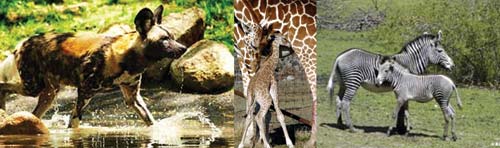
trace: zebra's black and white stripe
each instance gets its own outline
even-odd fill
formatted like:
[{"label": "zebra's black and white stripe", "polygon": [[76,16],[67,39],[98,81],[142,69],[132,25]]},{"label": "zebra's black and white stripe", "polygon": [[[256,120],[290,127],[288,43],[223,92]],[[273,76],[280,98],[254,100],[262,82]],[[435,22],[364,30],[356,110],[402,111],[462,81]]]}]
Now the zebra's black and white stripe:
[{"label": "zebra's black and white stripe", "polygon": [[349,105],[359,87],[362,86],[366,89],[373,92],[387,92],[393,89],[388,85],[375,86],[376,73],[375,72],[384,57],[393,57],[397,59],[395,60],[408,69],[410,73],[418,74],[422,74],[428,66],[430,64],[438,64],[447,69],[451,69],[454,65],[452,60],[444,50],[440,43],[442,39],[442,34],[440,30],[438,35],[424,34],[405,44],[400,52],[391,56],[385,56],[369,52],[362,49],[354,48],[349,49],[338,55],[334,63],[332,72],[329,79],[327,88],[331,99],[333,99],[334,87],[335,81],[339,81],[340,88],[336,100],[337,102],[336,111],[338,122],[341,125],[341,109],[346,120],[346,124],[351,130],[355,130],[352,125],[349,111],[350,105]]},{"label": "zebra's black and white stripe", "polygon": [[[451,128],[452,140],[456,140],[454,116],[455,112],[453,108],[450,104],[450,98],[454,90],[456,92],[457,104],[460,109],[461,107],[461,101],[459,97],[457,88],[451,79],[443,75],[415,75],[403,70],[406,69],[393,60],[387,60],[378,68],[377,84],[381,84],[384,82],[389,82],[395,93],[397,98],[397,105],[392,116],[395,122],[396,120],[396,116],[401,108],[407,101],[412,100],[423,103],[428,102],[435,99],[441,108],[444,115],[445,121],[443,139],[446,139],[448,132],[448,127],[451,120]],[[393,127],[391,125],[387,133],[389,134]],[[407,123],[409,126],[410,123],[407,115]],[[404,114],[408,115],[409,114],[406,110]]]}]

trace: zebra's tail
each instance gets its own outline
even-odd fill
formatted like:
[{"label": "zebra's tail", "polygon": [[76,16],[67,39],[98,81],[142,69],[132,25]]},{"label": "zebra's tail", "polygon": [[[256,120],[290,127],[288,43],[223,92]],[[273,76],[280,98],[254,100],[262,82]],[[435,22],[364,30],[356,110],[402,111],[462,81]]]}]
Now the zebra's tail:
[{"label": "zebra's tail", "polygon": [[337,72],[337,61],[336,59],[332,67],[332,71],[328,81],[327,90],[329,94],[330,99],[330,103],[332,106],[333,102],[333,99],[335,83],[336,79],[335,76]]},{"label": "zebra's tail", "polygon": [[462,104],[461,100],[459,96],[458,89],[455,85],[454,88],[456,93],[457,99],[457,105],[459,109],[462,109]]}]

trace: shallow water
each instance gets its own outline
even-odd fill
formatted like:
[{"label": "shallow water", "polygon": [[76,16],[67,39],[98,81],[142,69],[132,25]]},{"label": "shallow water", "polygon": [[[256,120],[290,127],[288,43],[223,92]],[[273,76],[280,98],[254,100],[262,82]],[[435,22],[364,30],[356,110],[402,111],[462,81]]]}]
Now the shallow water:
[{"label": "shallow water", "polygon": [[[142,91],[143,96],[151,98],[145,101],[157,121],[153,126],[147,127],[137,116],[133,110],[124,104],[118,91],[102,94],[92,100],[83,116],[79,129],[66,129],[69,119],[70,109],[75,99],[76,95],[73,90],[67,90],[60,93],[53,109],[49,110],[47,114],[42,118],[44,123],[49,127],[50,134],[30,136],[31,135],[0,135],[0,145],[19,146],[77,147],[142,147],[161,146],[204,147],[234,147],[234,134],[232,108],[232,92],[228,92],[214,95],[204,95],[173,92],[160,88],[156,89],[150,89]],[[7,109],[10,113],[29,109],[35,105],[37,99],[25,97],[16,96],[7,103]]]}]

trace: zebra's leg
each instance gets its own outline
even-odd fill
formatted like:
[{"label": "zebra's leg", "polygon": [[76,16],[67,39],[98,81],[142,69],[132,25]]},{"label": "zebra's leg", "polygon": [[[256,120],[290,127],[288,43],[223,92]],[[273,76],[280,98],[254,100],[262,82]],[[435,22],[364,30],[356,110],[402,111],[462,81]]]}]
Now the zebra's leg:
[{"label": "zebra's leg", "polygon": [[455,141],[458,139],[455,132],[455,112],[452,106],[450,105],[448,105],[449,107],[450,112],[449,117],[451,121],[451,128],[452,140]]},{"label": "zebra's leg", "polygon": [[355,129],[352,123],[352,121],[350,115],[350,103],[354,96],[356,92],[356,91],[359,87],[359,84],[358,87],[354,87],[349,89],[349,88],[345,91],[344,96],[342,100],[342,109],[344,113],[344,116],[346,121],[346,125],[349,129],[350,132],[355,132],[359,131]]},{"label": "zebra's leg", "polygon": [[264,132],[268,131],[265,129],[264,120],[265,116],[269,110],[271,102],[267,102],[263,103],[259,102],[261,109],[260,107],[259,111],[256,116],[256,122],[259,129],[260,137],[261,137],[265,148],[271,148],[271,147],[266,136],[266,133]]},{"label": "zebra's leg", "polygon": [[[441,110],[442,110],[445,122],[444,124],[443,135],[442,139],[446,141],[448,136],[448,133],[449,121],[450,123],[449,118],[449,114],[450,110],[449,107],[446,102],[442,102],[444,103],[439,103],[440,105]],[[439,100],[441,99],[436,99]]]},{"label": "zebra's leg", "polygon": [[[411,128],[410,120],[409,118],[410,114],[407,108],[406,109],[405,111],[404,109],[405,116],[406,126],[406,132],[405,134],[407,137],[410,132]],[[404,104],[403,106],[403,110],[404,108],[404,106],[406,105],[409,103],[407,102],[406,101],[405,105]]]},{"label": "zebra's leg", "polygon": [[342,99],[344,95],[345,91],[345,86],[341,85],[340,86],[339,91],[337,96],[336,99],[336,111],[337,123],[340,127],[341,126],[343,125],[342,120],[342,116],[341,118],[342,112]]},{"label": "zebra's leg", "polygon": [[[396,125],[397,123],[397,116],[401,108],[404,104],[406,102],[408,102],[404,100],[406,99],[400,98],[399,99],[398,97],[396,106],[392,115],[392,119],[394,123],[393,125]],[[387,132],[387,135],[390,136],[392,129],[393,131],[394,126],[390,125]]]}]

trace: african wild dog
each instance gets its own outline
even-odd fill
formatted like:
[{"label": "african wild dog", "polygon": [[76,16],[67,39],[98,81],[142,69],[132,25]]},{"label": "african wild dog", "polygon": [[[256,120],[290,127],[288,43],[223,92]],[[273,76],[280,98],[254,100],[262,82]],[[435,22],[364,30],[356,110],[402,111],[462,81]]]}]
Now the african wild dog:
[{"label": "african wild dog", "polygon": [[178,58],[186,51],[186,47],[175,41],[170,33],[160,25],[162,18],[163,6],[160,5],[154,12],[147,8],[143,8],[136,16],[134,22],[136,27],[136,31],[116,36],[109,36],[91,33],[67,33],[61,34],[47,33],[31,37],[24,41],[14,53],[16,66],[21,79],[20,83],[0,83],[0,94],[11,93],[16,93],[28,96],[39,97],[38,103],[32,114],[41,118],[51,105],[61,85],[67,85],[76,86],[78,94],[77,104],[72,113],[69,127],[77,128],[82,117],[82,111],[93,96],[97,93],[117,85],[121,88],[126,104],[134,108],[147,125],[152,125],[154,120],[140,94],[141,75],[148,66],[164,58]]}]

